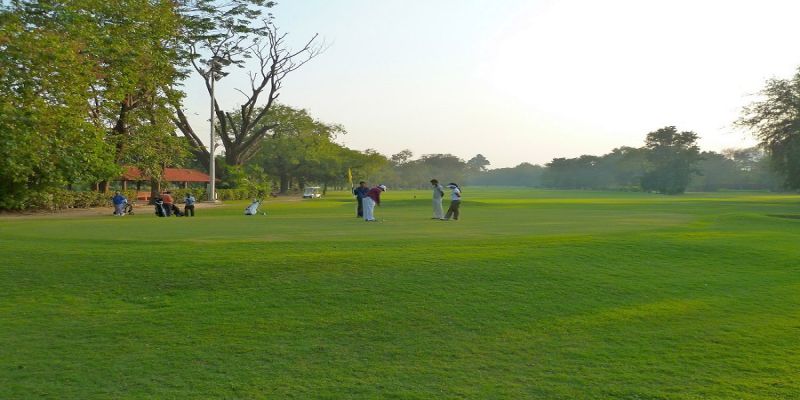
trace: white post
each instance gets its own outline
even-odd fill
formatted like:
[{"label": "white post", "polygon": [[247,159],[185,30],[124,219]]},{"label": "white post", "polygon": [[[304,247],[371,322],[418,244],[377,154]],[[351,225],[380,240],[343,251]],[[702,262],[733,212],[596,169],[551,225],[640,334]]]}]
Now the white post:
[{"label": "white post", "polygon": [[210,124],[210,158],[209,162],[210,182],[208,197],[208,202],[216,202],[215,189],[215,146],[214,123],[215,119],[214,96],[214,85],[215,81],[214,72],[214,65],[212,60],[209,72],[211,87],[211,101]]}]

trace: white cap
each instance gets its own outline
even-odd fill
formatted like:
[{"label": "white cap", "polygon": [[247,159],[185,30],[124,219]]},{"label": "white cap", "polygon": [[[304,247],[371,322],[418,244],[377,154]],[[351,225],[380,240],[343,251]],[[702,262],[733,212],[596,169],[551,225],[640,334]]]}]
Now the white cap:
[{"label": "white cap", "polygon": [[384,184],[380,184],[379,186],[378,184],[378,189],[379,187],[382,191],[386,191],[387,189],[387,188]]}]

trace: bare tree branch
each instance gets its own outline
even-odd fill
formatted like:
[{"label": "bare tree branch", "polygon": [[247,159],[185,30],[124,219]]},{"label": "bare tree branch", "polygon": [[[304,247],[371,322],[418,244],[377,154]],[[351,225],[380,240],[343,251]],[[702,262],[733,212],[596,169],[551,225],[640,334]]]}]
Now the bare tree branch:
[{"label": "bare tree branch", "polygon": [[[321,53],[323,48],[316,44],[319,35],[314,35],[297,50],[293,51],[287,48],[285,43],[287,34],[282,32],[267,18],[261,27],[248,35],[230,28],[224,30],[218,40],[201,44],[211,58],[218,57],[230,60],[236,65],[243,65],[244,59],[251,58],[256,61],[257,70],[248,73],[250,84],[247,92],[238,88],[234,88],[244,96],[244,101],[235,113],[225,112],[215,98],[213,108],[218,124],[218,133],[223,146],[227,163],[231,165],[240,165],[254,154],[260,142],[276,125],[262,123],[279,97],[284,81],[290,73],[297,70]],[[203,79],[208,93],[212,94],[212,75],[207,71],[209,67],[198,61],[200,54],[197,42],[189,47],[192,54],[190,61],[193,68]],[[185,118],[180,112],[174,122],[185,136],[193,135],[189,142],[194,146],[202,145],[192,130]]]}]

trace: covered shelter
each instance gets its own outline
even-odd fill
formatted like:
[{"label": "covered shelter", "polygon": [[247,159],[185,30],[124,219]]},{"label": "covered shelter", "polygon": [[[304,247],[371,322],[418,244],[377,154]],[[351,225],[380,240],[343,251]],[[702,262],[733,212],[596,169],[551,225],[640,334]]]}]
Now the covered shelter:
[{"label": "covered shelter", "polygon": [[[210,175],[194,169],[176,168],[165,168],[163,180],[171,184],[184,188],[189,188],[189,184],[197,184],[201,183],[207,185],[210,181]],[[151,178],[143,173],[139,168],[132,166],[125,166],[123,173],[117,180],[121,182],[123,190],[128,190],[129,183],[134,183],[138,193],[137,196],[140,200],[149,200],[150,192],[140,192],[142,183],[150,183]]]}]

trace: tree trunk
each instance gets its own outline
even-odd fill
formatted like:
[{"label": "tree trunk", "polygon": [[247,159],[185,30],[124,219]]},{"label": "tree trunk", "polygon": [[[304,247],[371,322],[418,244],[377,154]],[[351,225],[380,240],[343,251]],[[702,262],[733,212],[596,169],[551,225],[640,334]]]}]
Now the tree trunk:
[{"label": "tree trunk", "polygon": [[149,204],[155,204],[155,198],[160,197],[161,190],[160,181],[158,180],[152,179],[150,183],[151,187],[151,192]]},{"label": "tree trunk", "polygon": [[281,174],[280,177],[280,184],[279,182],[280,188],[279,193],[282,194],[286,194],[288,193],[289,183],[289,177],[285,174]]},{"label": "tree trunk", "polygon": [[239,165],[243,165],[242,155],[238,148],[229,148],[225,147],[225,160],[226,164],[232,166]]}]

